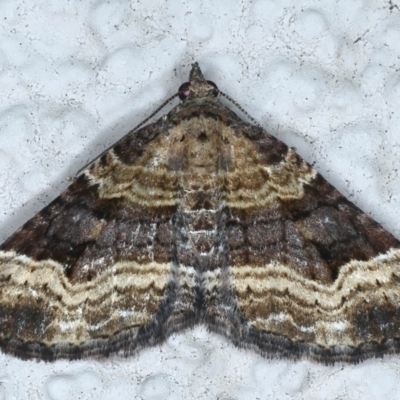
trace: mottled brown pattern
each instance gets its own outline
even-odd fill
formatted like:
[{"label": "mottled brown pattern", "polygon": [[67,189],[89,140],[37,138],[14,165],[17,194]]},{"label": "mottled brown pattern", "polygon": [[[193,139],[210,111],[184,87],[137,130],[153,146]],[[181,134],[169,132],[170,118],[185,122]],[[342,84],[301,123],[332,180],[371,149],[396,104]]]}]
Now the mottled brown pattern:
[{"label": "mottled brown pattern", "polygon": [[0,345],[3,350],[22,358],[55,359],[130,354],[143,347],[159,343],[174,332],[200,323],[232,340],[237,346],[251,348],[268,357],[309,358],[326,363],[339,361],[357,362],[366,358],[400,351],[400,242],[346,199],[292,150],[262,129],[244,122],[217,100],[218,90],[214,83],[204,80],[198,65],[194,63],[189,80],[178,89],[182,103],[156,122],[128,134],[81,175],[65,192],[13,234],[0,248]]}]

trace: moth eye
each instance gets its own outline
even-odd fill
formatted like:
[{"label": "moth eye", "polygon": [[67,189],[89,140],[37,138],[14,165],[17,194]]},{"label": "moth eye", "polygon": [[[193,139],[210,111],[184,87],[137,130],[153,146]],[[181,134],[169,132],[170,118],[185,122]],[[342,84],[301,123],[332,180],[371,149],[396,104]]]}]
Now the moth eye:
[{"label": "moth eye", "polygon": [[207,81],[207,83],[211,85],[212,87],[213,85],[213,89],[210,90],[210,95],[214,97],[217,97],[219,93],[219,90],[217,86],[214,82],[210,81]]},{"label": "moth eye", "polygon": [[182,101],[186,99],[190,94],[191,93],[189,85],[191,84],[188,82],[186,82],[179,87],[178,92],[179,97]]}]

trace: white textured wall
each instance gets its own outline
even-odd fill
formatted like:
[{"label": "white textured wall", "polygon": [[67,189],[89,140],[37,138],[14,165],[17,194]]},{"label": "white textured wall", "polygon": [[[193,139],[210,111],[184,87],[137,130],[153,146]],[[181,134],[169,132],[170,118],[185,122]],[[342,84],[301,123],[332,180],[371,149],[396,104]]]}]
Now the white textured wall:
[{"label": "white textured wall", "polygon": [[[400,238],[400,0],[385,1],[205,0],[82,1],[78,0],[0,0],[0,242],[68,186],[67,176],[72,176],[89,161],[147,116],[186,80],[192,61],[199,61],[206,76],[239,102],[256,119],[272,133],[292,146],[344,194]],[[0,354],[0,399],[111,399],[343,399],[400,399],[400,356],[368,361],[356,366],[339,364],[327,367],[306,361],[266,360],[251,352],[238,350],[223,339],[198,328],[171,338],[163,346],[143,351],[137,356],[122,360],[43,363],[25,362]]]}]

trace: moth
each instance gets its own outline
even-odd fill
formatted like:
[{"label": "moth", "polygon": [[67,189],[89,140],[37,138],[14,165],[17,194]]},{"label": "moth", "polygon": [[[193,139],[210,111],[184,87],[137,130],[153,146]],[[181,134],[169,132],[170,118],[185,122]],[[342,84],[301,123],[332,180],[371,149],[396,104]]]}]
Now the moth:
[{"label": "moth", "polygon": [[337,361],[358,362],[370,357],[400,352],[400,242],[342,195],[290,148],[260,127],[244,121],[218,101],[219,90],[213,82],[207,81],[196,62],[190,72],[189,81],[179,88],[181,103],[157,121],[129,133],[85,170],[62,194],[14,233],[0,246],[0,347],[2,351],[24,359],[57,360],[132,354],[144,347],[159,344],[172,334],[200,324],[232,341],[238,347],[253,349],[266,357],[307,358],[329,364]]}]

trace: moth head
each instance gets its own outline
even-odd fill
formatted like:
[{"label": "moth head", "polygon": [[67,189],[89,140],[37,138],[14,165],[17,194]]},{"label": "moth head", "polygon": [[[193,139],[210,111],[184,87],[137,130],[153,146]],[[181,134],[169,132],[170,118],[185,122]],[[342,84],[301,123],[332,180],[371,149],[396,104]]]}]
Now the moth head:
[{"label": "moth head", "polygon": [[189,77],[189,81],[181,85],[178,91],[179,98],[183,101],[189,98],[192,99],[196,98],[211,97],[217,97],[219,92],[218,88],[215,83],[211,81],[205,80],[198,63],[194,63],[191,71]]}]

